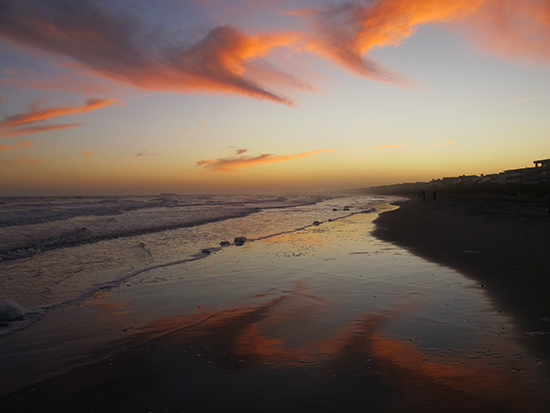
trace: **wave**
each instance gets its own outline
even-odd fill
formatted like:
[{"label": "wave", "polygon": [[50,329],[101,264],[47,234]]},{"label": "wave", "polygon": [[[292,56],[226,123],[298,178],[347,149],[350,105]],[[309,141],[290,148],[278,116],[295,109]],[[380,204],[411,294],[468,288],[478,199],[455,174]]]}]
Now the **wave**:
[{"label": "wave", "polygon": [[[184,259],[144,267],[117,278],[110,281],[95,284],[74,296],[55,303],[40,305],[27,309],[25,309],[14,301],[8,300],[0,304],[0,337],[10,334],[25,328],[38,321],[45,315],[48,310],[59,308],[78,302],[82,301],[92,296],[99,291],[106,290],[116,287],[121,283],[147,271],[178,265],[202,259],[209,257],[211,253],[221,250],[222,247],[211,248],[203,249],[199,252]],[[289,230],[265,235],[257,238],[245,240],[248,242],[252,242],[266,239],[280,235],[296,232],[315,226],[319,226],[326,222],[331,222],[350,217],[358,213],[372,213],[376,212],[375,207],[358,212],[354,212],[335,218],[328,219],[325,221],[315,221],[310,224]],[[234,243],[227,244],[226,246],[243,245],[237,236]],[[140,243],[140,248],[148,251],[145,243]]]},{"label": "wave", "polygon": [[83,197],[35,198],[15,198],[0,205],[0,227],[3,227],[3,235],[0,239],[0,260],[15,260],[29,257],[44,251],[81,245],[107,240],[191,227],[249,215],[267,209],[311,205],[330,198],[315,196],[181,196],[159,197]]}]

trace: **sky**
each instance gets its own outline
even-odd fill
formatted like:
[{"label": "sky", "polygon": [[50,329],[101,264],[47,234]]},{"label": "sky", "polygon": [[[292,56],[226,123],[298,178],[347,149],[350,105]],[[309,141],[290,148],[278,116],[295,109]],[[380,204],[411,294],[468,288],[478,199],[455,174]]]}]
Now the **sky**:
[{"label": "sky", "polygon": [[322,192],[405,182],[423,182],[448,176],[488,174],[532,165],[535,160],[550,158],[550,0],[346,0],[0,0],[0,196],[65,195],[133,195],[171,192],[185,194]]}]

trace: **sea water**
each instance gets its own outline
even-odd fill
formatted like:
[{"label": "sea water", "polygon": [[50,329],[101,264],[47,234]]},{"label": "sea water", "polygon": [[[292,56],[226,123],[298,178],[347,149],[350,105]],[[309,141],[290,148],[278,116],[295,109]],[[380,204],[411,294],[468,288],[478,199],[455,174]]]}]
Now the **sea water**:
[{"label": "sea water", "polygon": [[3,312],[26,310],[26,320],[3,324],[0,334],[8,333],[40,318],[44,310],[88,297],[101,289],[109,288],[148,269],[205,257],[209,251],[219,248],[222,241],[233,242],[235,237],[244,236],[250,241],[289,231],[294,231],[314,223],[337,219],[366,209],[385,198],[366,196],[342,197],[335,198],[312,195],[232,195],[198,196],[163,194],[159,196],[33,197],[0,197],[0,303],[5,303]]}]

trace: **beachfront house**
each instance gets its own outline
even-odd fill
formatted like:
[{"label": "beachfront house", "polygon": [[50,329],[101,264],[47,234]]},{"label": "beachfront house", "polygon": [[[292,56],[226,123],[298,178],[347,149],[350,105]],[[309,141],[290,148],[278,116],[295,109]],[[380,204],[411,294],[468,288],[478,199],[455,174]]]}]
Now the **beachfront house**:
[{"label": "beachfront house", "polygon": [[532,162],[535,164],[535,178],[537,183],[546,182],[550,182],[550,159],[546,159],[544,160],[540,160]]}]

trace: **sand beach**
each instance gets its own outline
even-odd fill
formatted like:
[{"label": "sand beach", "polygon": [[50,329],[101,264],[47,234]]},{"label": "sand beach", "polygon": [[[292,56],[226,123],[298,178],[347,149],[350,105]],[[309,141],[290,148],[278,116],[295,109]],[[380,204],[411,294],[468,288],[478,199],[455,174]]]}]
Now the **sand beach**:
[{"label": "sand beach", "polygon": [[439,197],[435,201],[429,197],[424,201],[415,198],[397,204],[400,208],[383,215],[376,221],[377,227],[372,234],[378,238],[403,247],[416,255],[457,270],[483,287],[501,312],[510,314],[524,332],[531,332],[526,337],[529,346],[535,347],[542,358],[550,359],[550,272],[548,258],[550,247],[550,220],[549,205],[546,199],[538,200],[509,197]]},{"label": "sand beach", "polygon": [[[550,393],[545,349],[549,348],[550,314],[543,298],[547,294],[543,259],[537,255],[549,244],[535,225],[523,235],[522,226],[516,221],[511,240],[532,242],[522,250],[511,249],[502,233],[510,230],[497,218],[491,221],[443,199],[436,205],[413,200],[394,205],[377,205],[378,213],[360,213],[288,233],[215,251],[204,259],[147,271],[79,302],[50,310],[42,320],[17,333],[0,338],[0,403],[7,411],[98,412],[305,411],[328,412],[404,412],[444,411],[547,412]],[[517,274],[527,286],[520,290]],[[487,258],[484,248],[489,248],[492,255]]]}]

